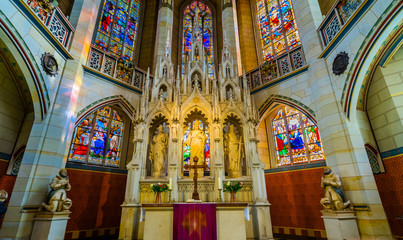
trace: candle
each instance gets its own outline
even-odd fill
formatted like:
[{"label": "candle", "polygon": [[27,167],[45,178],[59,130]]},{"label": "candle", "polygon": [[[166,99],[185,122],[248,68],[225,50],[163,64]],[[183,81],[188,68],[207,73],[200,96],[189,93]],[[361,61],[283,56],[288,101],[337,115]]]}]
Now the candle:
[{"label": "candle", "polygon": [[222,182],[220,176],[218,179],[218,188],[221,189],[222,189]]},{"label": "candle", "polygon": [[172,178],[170,178],[169,181],[169,189],[172,190]]}]

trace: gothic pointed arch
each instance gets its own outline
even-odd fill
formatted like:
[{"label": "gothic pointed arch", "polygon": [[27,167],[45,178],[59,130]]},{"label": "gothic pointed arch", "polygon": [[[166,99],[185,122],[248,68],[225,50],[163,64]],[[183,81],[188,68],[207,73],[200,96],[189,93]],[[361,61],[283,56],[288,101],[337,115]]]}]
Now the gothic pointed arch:
[{"label": "gothic pointed arch", "polygon": [[279,104],[285,104],[297,109],[307,116],[310,120],[316,124],[317,124],[316,119],[316,117],[314,111],[306,105],[299,101],[295,99],[281,95],[277,95],[273,94],[268,98],[266,100],[259,108],[259,112],[260,120],[262,121],[268,113]]},{"label": "gothic pointed arch", "polygon": [[350,119],[352,113],[354,113],[356,109],[361,110],[365,110],[366,106],[365,105],[369,86],[373,75],[378,66],[386,66],[388,62],[395,52],[401,45],[403,34],[403,24],[401,21],[396,23],[394,20],[396,16],[402,12],[402,10],[398,4],[384,12],[386,21],[378,21],[372,28],[359,48],[360,50],[354,59],[349,70],[344,86],[341,101],[344,111],[348,119]]},{"label": "gothic pointed arch", "polygon": [[26,85],[26,91],[30,96],[31,100],[29,100],[33,105],[35,116],[35,121],[40,121],[45,118],[47,113],[50,102],[48,90],[42,73],[26,43],[15,29],[11,22],[2,13],[0,16],[0,38],[1,58],[5,59],[5,63],[9,65],[11,72],[18,81]]},{"label": "gothic pointed arch", "polygon": [[120,106],[122,110],[126,113],[128,117],[132,120],[134,119],[136,114],[136,110],[124,96],[120,95],[114,95],[116,96],[111,96],[100,99],[88,105],[78,112],[77,115],[76,126],[84,118],[89,114],[94,111],[94,110],[104,106],[111,105],[115,104]]}]

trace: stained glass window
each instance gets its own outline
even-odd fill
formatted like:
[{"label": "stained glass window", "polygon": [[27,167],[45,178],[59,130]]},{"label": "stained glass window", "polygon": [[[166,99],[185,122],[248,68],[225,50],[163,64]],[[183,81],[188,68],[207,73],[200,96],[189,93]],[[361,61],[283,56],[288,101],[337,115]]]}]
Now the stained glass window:
[{"label": "stained glass window", "polygon": [[290,0],[256,0],[258,27],[260,32],[263,61],[269,61],[285,52],[294,48],[300,45],[300,40],[294,16],[292,5]]},{"label": "stained glass window", "polygon": [[69,161],[83,163],[116,167],[120,167],[121,142],[124,125],[123,120],[115,109],[110,107],[103,107],[86,116],[77,126],[74,132],[69,154]]},{"label": "stained glass window", "polygon": [[187,127],[185,130],[183,142],[183,160],[184,165],[194,164],[193,163],[193,161],[190,161],[191,153],[191,148],[190,144],[186,144],[187,141],[190,133],[193,128],[196,121],[200,122],[199,123],[199,129],[203,131],[205,136],[205,143],[204,152],[205,162],[209,168],[210,166],[210,142],[209,133],[207,125],[203,124],[203,120],[201,120],[196,119],[191,122],[189,122]]},{"label": "stained glass window", "polygon": [[140,0],[105,0],[104,3],[102,13],[100,18],[98,30],[95,39],[94,46],[120,59],[126,65],[132,64],[139,20]]},{"label": "stained glass window", "polygon": [[272,122],[272,129],[276,148],[277,166],[289,165],[291,164],[306,163],[312,161],[325,160],[324,154],[318,127],[308,118],[304,114],[293,108],[285,105],[278,110]]},{"label": "stained glass window", "polygon": [[182,79],[184,78],[185,72],[186,64],[189,60],[191,47],[192,34],[195,18],[195,13],[199,11],[199,24],[200,30],[203,35],[203,42],[204,46],[205,60],[207,64],[207,69],[209,78],[212,79],[214,76],[214,60],[213,37],[213,20],[212,13],[210,7],[206,5],[203,1],[192,1],[189,5],[185,7],[183,18],[182,53]]}]

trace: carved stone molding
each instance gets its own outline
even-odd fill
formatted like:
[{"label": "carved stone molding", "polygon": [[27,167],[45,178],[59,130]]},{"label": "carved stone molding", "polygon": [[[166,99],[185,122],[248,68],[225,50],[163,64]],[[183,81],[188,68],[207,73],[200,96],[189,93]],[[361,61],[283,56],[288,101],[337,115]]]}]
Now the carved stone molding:
[{"label": "carved stone molding", "polygon": [[338,76],[344,73],[345,69],[346,70],[349,63],[349,58],[347,53],[345,52],[340,52],[335,58],[333,62],[332,69],[334,74]]},{"label": "carved stone molding", "polygon": [[58,64],[56,60],[52,54],[44,52],[46,53],[42,54],[41,60],[41,64],[46,74],[50,76],[56,76],[58,73],[59,67],[58,69]]}]

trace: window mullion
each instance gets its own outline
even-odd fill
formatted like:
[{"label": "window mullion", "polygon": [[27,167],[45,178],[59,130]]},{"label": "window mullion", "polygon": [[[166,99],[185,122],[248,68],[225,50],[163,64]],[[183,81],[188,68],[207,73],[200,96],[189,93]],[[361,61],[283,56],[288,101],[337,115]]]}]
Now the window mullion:
[{"label": "window mullion", "polygon": [[114,117],[113,114],[113,110],[114,112],[113,108],[109,108],[111,109],[110,117],[111,116],[108,123],[107,137],[106,137],[104,149],[103,164],[101,165],[105,166],[107,152],[108,148],[108,144],[111,130],[111,125]]},{"label": "window mullion", "polygon": [[306,128],[305,124],[302,120],[302,114],[300,111],[299,116],[299,118],[301,125],[302,132],[304,143],[306,154],[306,158],[307,156],[308,163],[310,163],[310,155],[308,146],[308,142],[305,135],[305,128]]},{"label": "window mullion", "polygon": [[94,131],[96,123],[97,113],[96,111],[93,116],[94,116],[92,122],[92,127],[90,132],[89,141],[87,147],[86,162],[88,165],[88,161],[91,148],[93,140],[92,138],[93,138]]},{"label": "window mullion", "polygon": [[289,135],[290,134],[289,131],[287,117],[285,109],[285,107],[282,108],[283,112],[283,117],[285,125],[285,131],[287,140],[288,150],[288,151],[290,158],[291,165],[295,164],[293,162],[293,154],[291,150],[292,150],[290,142]]}]

